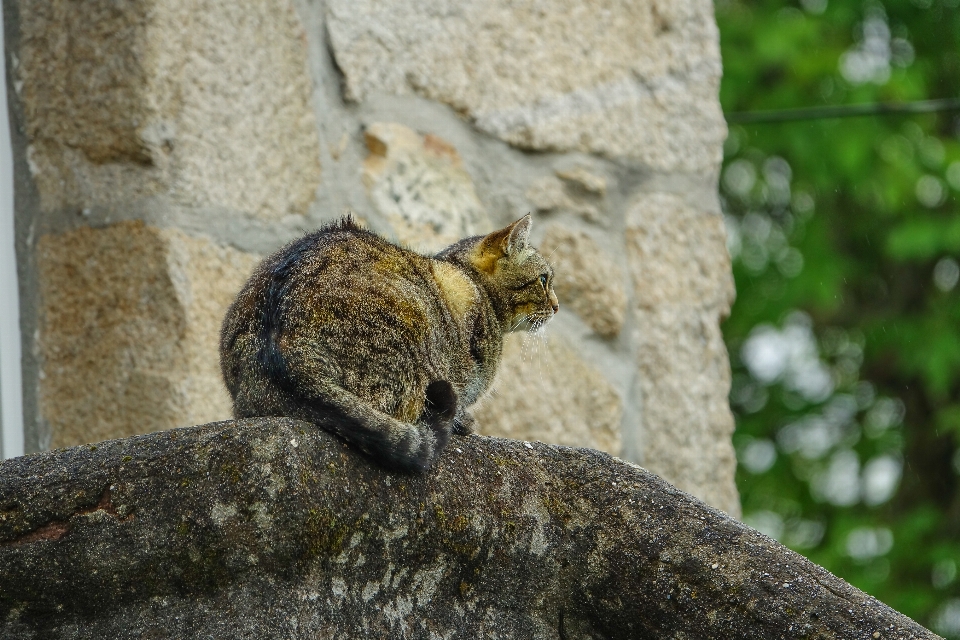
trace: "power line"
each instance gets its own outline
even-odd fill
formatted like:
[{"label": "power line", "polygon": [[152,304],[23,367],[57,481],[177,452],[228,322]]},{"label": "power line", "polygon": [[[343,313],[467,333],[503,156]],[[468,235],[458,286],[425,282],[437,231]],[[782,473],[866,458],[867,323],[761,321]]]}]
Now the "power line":
[{"label": "power line", "polygon": [[728,123],[745,124],[782,122],[868,116],[927,113],[960,110],[960,98],[947,98],[903,103],[873,103],[800,108],[776,110],[733,112],[724,114]]}]

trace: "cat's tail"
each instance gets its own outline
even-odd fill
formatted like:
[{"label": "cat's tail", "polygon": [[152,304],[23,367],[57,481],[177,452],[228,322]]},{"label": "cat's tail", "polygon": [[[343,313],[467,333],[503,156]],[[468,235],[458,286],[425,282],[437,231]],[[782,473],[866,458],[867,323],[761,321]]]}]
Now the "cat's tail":
[{"label": "cat's tail", "polygon": [[426,400],[423,415],[416,423],[403,422],[373,408],[352,393],[337,386],[327,384],[312,398],[298,398],[292,402],[286,414],[304,419],[356,446],[385,466],[392,469],[422,472],[429,469],[448,441],[452,428],[457,405],[457,395],[452,385],[446,380],[432,382],[426,389]]}]

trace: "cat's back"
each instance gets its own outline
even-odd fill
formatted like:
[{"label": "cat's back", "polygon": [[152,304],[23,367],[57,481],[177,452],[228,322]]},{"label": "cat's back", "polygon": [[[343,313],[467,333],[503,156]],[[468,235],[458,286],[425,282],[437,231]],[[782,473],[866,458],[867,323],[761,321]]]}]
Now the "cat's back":
[{"label": "cat's back", "polygon": [[226,384],[234,397],[239,389],[264,384],[261,372],[271,379],[283,379],[289,371],[309,371],[308,376],[349,377],[373,364],[397,366],[399,353],[424,355],[438,326],[443,324],[443,306],[433,274],[430,259],[398,246],[369,231],[359,228],[349,217],[296,240],[262,262],[226,314],[221,335],[221,363]]},{"label": "cat's back", "polygon": [[263,277],[272,281],[289,279],[294,291],[299,284],[306,288],[314,288],[330,278],[340,278],[358,280],[379,276],[401,276],[428,268],[427,258],[393,244],[376,234],[359,227],[349,217],[323,228],[292,243],[267,260],[261,267]]},{"label": "cat's back", "polygon": [[[225,333],[271,333],[288,337],[309,337],[313,343],[324,335],[333,339],[335,333],[390,335],[390,330],[404,339],[417,339],[444,313],[431,259],[392,243],[374,233],[360,228],[348,217],[291,243],[263,262],[237,299],[225,323]],[[231,332],[227,326],[231,322],[238,326]]]},{"label": "cat's back", "polygon": [[267,300],[267,304],[279,303],[292,316],[287,319],[288,327],[303,325],[341,324],[346,321],[357,330],[375,317],[381,322],[393,317],[409,326],[413,323],[428,321],[437,300],[437,291],[430,259],[415,252],[396,245],[373,233],[357,227],[348,219],[338,224],[303,239],[303,246],[290,246],[269,269],[270,283],[283,281],[282,300]]},{"label": "cat's back", "polygon": [[262,262],[244,288],[238,300],[250,313],[262,312],[264,306],[304,303],[311,300],[318,303],[324,294],[357,294],[372,288],[390,288],[389,281],[407,278],[418,279],[421,274],[430,270],[429,259],[416,253],[393,244],[376,234],[359,227],[348,217],[292,242]]}]

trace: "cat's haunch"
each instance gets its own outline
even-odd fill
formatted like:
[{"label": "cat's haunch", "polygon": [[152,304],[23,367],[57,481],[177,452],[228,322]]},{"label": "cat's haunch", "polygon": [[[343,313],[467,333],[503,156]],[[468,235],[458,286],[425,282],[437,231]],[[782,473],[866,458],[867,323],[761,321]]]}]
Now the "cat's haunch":
[{"label": "cat's haunch", "polygon": [[560,309],[552,287],[553,269],[528,240],[531,223],[529,214],[503,229],[457,242],[433,257],[423,256],[358,227],[349,216],[287,245],[260,264],[226,313],[221,332],[220,355],[222,374],[233,401],[235,417],[286,416],[307,420],[353,444],[389,468],[409,470],[428,470],[452,433],[470,434],[473,420],[467,409],[489,388],[500,361],[505,333],[519,330],[536,331]]}]

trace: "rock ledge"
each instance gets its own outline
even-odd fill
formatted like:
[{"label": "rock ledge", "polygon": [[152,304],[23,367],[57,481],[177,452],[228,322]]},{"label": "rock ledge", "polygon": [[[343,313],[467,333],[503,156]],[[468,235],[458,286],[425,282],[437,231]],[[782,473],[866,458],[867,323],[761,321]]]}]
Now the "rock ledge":
[{"label": "rock ledge", "polygon": [[266,638],[316,637],[451,638],[936,638],[932,633],[784,547],[672,487],[651,473],[597,451],[482,437],[454,438],[436,469],[423,477],[386,472],[311,425],[287,419],[256,419],[191,427],[17,458],[0,464],[0,638],[154,638],[177,637]]}]

